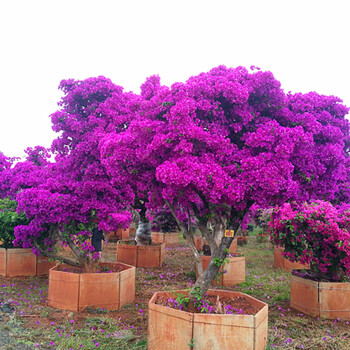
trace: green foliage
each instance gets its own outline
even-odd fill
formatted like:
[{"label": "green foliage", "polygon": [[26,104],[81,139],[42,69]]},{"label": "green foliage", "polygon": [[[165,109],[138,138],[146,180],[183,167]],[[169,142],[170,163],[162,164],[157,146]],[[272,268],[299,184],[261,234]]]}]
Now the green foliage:
[{"label": "green foliage", "polygon": [[177,295],[176,299],[175,299],[178,304],[184,306],[182,307],[187,307],[187,306],[189,302],[189,298],[184,295],[180,293],[178,294]]},{"label": "green foliage", "polygon": [[222,263],[223,265],[224,260],[217,257],[215,257],[213,261],[213,264],[217,267],[221,267]]},{"label": "green foliage", "polygon": [[199,286],[198,286],[194,288],[190,293],[197,301],[197,303],[202,300],[202,293]]},{"label": "green foliage", "polygon": [[17,202],[6,198],[4,199],[0,199],[0,238],[1,246],[5,248],[9,248],[13,247],[13,240],[15,239],[14,230],[15,227],[21,225],[27,225],[29,222],[29,220],[24,213],[17,214]]}]

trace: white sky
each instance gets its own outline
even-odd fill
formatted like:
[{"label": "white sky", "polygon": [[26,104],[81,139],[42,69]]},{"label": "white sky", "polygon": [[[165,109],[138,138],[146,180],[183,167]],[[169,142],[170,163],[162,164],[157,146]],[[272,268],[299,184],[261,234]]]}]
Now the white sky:
[{"label": "white sky", "polygon": [[54,138],[49,115],[58,109],[57,104],[61,96],[58,86],[62,79],[84,79],[102,74],[129,91],[139,92],[139,87],[149,75],[160,74],[162,84],[170,85],[177,81],[185,81],[191,76],[223,64],[229,67],[257,65],[264,70],[271,70],[286,91],[299,92],[317,91],[322,94],[339,96],[350,107],[350,69],[349,65],[350,5],[349,0],[273,0],[188,1],[121,0],[0,0],[0,151],[9,156],[22,156],[24,148],[38,145],[49,146]]}]

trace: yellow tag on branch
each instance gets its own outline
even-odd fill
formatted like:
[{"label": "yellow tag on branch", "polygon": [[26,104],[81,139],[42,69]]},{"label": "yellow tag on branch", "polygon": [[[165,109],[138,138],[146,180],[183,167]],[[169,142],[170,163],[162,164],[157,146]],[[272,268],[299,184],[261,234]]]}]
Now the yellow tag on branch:
[{"label": "yellow tag on branch", "polygon": [[225,237],[234,237],[234,230],[225,230]]}]

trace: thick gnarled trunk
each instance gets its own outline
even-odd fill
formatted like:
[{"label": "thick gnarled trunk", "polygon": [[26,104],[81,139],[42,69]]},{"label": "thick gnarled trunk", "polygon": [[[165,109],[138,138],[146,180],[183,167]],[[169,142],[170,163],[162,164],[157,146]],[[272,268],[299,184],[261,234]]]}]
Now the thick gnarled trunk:
[{"label": "thick gnarled trunk", "polygon": [[135,239],[137,243],[137,245],[150,245],[151,243],[152,238],[151,237],[151,222],[142,222],[140,219],[136,233],[136,235]]}]

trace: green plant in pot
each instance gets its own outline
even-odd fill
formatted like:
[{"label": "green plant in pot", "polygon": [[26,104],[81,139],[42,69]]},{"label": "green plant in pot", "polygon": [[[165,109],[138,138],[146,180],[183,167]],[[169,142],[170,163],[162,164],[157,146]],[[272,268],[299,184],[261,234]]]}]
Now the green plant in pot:
[{"label": "green plant in pot", "polygon": [[29,222],[29,220],[23,212],[17,214],[17,203],[15,200],[11,200],[8,198],[0,199],[0,239],[1,247],[6,249],[14,247],[13,242],[15,238],[14,232],[14,228],[19,225],[27,225]]}]

